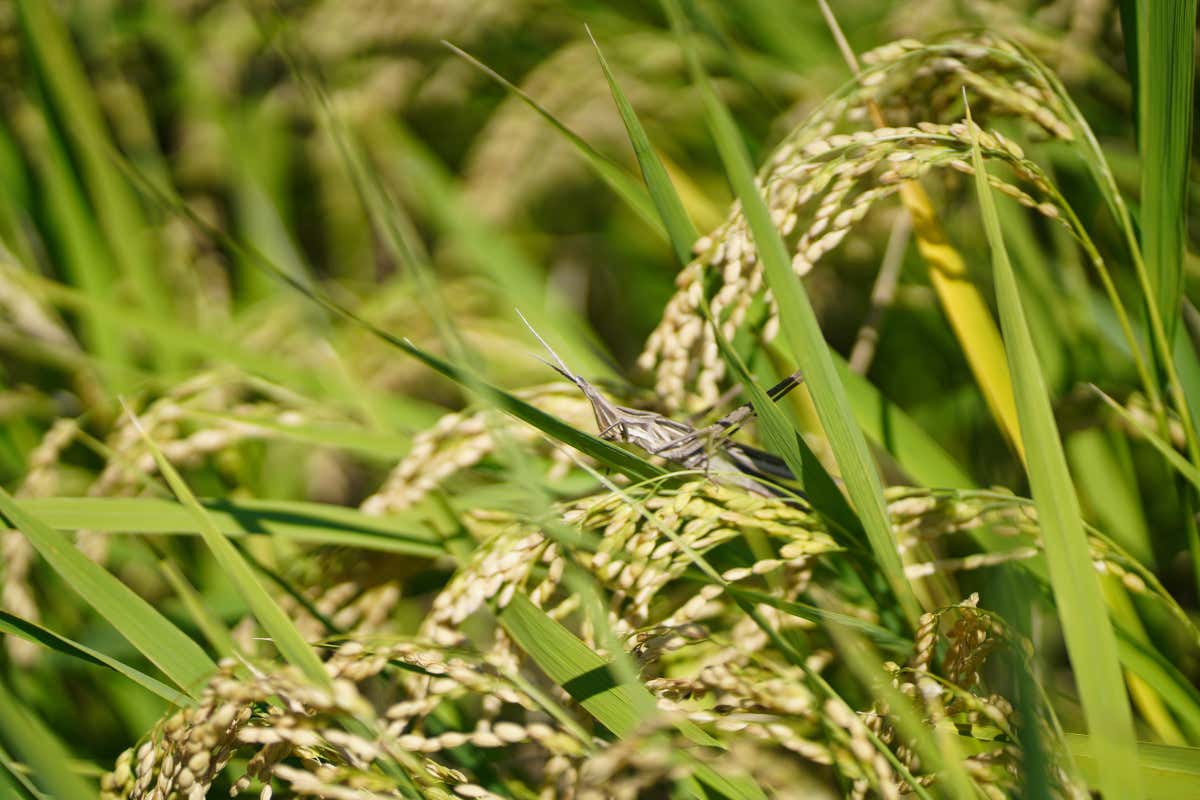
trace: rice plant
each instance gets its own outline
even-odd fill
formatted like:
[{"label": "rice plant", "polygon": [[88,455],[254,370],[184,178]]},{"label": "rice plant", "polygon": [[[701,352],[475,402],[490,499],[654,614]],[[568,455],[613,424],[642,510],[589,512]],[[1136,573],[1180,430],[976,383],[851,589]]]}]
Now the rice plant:
[{"label": "rice plant", "polygon": [[1014,2],[921,0],[681,3],[178,0],[14,0],[0,16],[0,795],[22,798],[730,798],[1200,797],[1200,341],[1192,177],[1195,0]]}]

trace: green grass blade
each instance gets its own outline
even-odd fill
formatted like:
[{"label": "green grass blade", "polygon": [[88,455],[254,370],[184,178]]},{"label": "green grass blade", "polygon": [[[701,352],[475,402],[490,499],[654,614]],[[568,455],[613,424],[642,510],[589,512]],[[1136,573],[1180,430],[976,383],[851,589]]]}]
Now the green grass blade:
[{"label": "green grass blade", "polygon": [[[1138,742],[1138,758],[1142,780],[1150,797],[1159,800],[1168,800],[1195,796],[1200,780],[1200,748],[1171,746],[1145,742]],[[1101,751],[1093,737],[1081,734],[1067,733],[1065,737],[1066,744],[1077,764],[1090,784],[1097,785],[1101,774]]]},{"label": "green grass blade", "polygon": [[1144,565],[1154,566],[1154,555],[1150,533],[1143,511],[1145,506],[1139,494],[1134,469],[1129,460],[1127,441],[1102,428],[1091,428],[1071,433],[1067,438],[1066,447],[1070,467],[1076,476],[1081,498],[1101,528]]},{"label": "green grass blade", "polygon": [[615,671],[609,669],[608,663],[560,624],[547,616],[521,593],[517,593],[509,604],[499,612],[499,620],[515,641],[538,665],[549,678],[562,687],[593,716],[617,737],[632,735],[645,720],[657,714],[654,698],[640,683],[621,683]]},{"label": "green grass blade", "polygon": [[303,638],[292,622],[258,581],[251,567],[217,528],[184,481],[131,412],[127,410],[154,458],[161,473],[184,507],[193,515],[201,536],[224,573],[232,580],[243,599],[285,660],[297,668],[318,687],[332,687],[332,681],[316,653]]},{"label": "green grass blade", "polygon": [[4,749],[0,746],[0,796],[17,800],[47,800],[46,795],[39,791],[20,767],[13,760]]},{"label": "green grass blade", "polygon": [[[1192,463],[1200,467],[1200,445],[1195,437],[1194,392],[1189,398],[1187,378],[1195,379],[1196,356],[1183,335],[1177,336],[1185,283],[1185,255],[1187,244],[1187,212],[1194,104],[1196,0],[1136,0],[1132,35],[1136,37],[1137,121],[1141,159],[1141,193],[1140,240],[1145,266],[1147,304],[1159,313],[1150,317],[1153,324],[1161,318],[1162,339],[1157,354],[1171,384],[1172,393],[1187,436]],[[1200,544],[1193,519],[1188,521],[1188,536],[1193,562],[1200,561]],[[1194,509],[1196,494],[1185,496],[1183,502]]]},{"label": "green grass blade", "polygon": [[0,488],[0,513],[12,527],[22,532],[64,581],[181,689],[194,697],[217,667],[198,645],[170,622],[150,604],[101,567],[88,559],[64,536],[21,508],[12,496]]},{"label": "green grass blade", "polygon": [[506,308],[519,306],[537,329],[554,331],[562,347],[564,359],[585,374],[608,369],[607,363],[596,355],[596,337],[560,291],[546,283],[543,270],[507,232],[492,225],[475,210],[444,163],[421,141],[395,121],[385,125],[379,122],[383,135],[372,143],[372,149],[392,154],[412,196],[408,199],[442,235],[452,240],[476,275],[491,283],[506,299]]},{"label": "green grass blade", "polygon": [[906,579],[888,517],[881,483],[864,437],[853,418],[849,402],[806,292],[791,268],[786,247],[757,188],[745,146],[733,120],[713,90],[686,31],[686,25],[676,0],[664,0],[686,53],[694,79],[704,102],[708,121],[729,178],[741,203],[772,291],[778,303],[782,330],[804,374],[822,426],[829,440],[848,491],[880,567],[909,622],[914,626],[921,612],[912,588]]},{"label": "green grass blade", "polygon": [[[34,169],[46,193],[47,217],[55,229],[59,255],[56,264],[59,276],[72,282],[94,299],[98,305],[114,306],[114,268],[102,235],[86,202],[58,131],[49,125],[45,115],[32,112],[23,121],[19,118]],[[113,365],[126,365],[129,359],[117,323],[97,312],[88,312],[81,320],[81,337],[88,349],[102,360]],[[38,275],[34,269],[36,262],[26,262],[30,275]]]},{"label": "green grass blade", "polygon": [[16,636],[80,660],[109,668],[177,706],[190,705],[189,698],[152,677],[101,652],[94,650],[35,623],[0,610],[0,631]]},{"label": "green grass blade", "polygon": [[[1099,760],[1102,793],[1109,798],[1142,798],[1132,714],[1122,678],[1115,635],[1108,617],[1100,584],[1091,560],[1081,514],[1034,344],[1026,323],[1015,275],[1009,261],[977,137],[972,155],[984,227],[991,248],[998,305],[1014,390],[1022,439],[1029,444],[1026,463],[1034,501],[1038,511],[1051,584],[1083,708]],[[977,132],[968,115],[973,138]]]},{"label": "green grass blade", "polygon": [[279,358],[250,351],[214,332],[208,332],[203,336],[197,336],[194,327],[160,319],[120,305],[83,287],[84,291],[46,279],[35,279],[34,283],[54,305],[97,317],[106,322],[128,330],[139,332],[158,342],[161,349],[174,351],[177,355],[204,356],[217,362],[230,363],[250,373],[260,375],[281,384],[299,388],[308,388],[317,385],[310,375]]},{"label": "green grass blade", "polygon": [[243,546],[237,543],[233,543],[234,549],[249,566],[277,588],[334,635],[344,633],[343,627],[337,624],[318,608],[312,600],[304,595],[303,591],[278,572],[257,558]]},{"label": "green grass blade", "polygon": [[1168,341],[1173,340],[1180,316],[1180,302],[1184,289],[1188,175],[1191,157],[1194,99],[1196,0],[1136,0],[1136,15],[1139,147],[1142,158],[1141,181],[1141,245],[1154,296],[1146,300],[1157,304]]},{"label": "green grass blade", "polygon": [[692,247],[698,235],[664,167],[658,158],[632,106],[618,84],[595,38],[588,28],[588,35],[592,42],[638,161],[646,185],[680,264],[687,264],[692,258]]},{"label": "green grass blade", "polygon": [[1177,667],[1161,654],[1142,642],[1132,633],[1125,629],[1117,628],[1118,646],[1123,665],[1152,688],[1171,709],[1192,736],[1200,733],[1200,692]]},{"label": "green grass blade", "polygon": [[667,231],[660,220],[655,204],[645,190],[626,170],[598,151],[560,121],[550,112],[517,86],[463,50],[448,42],[442,41],[446,47],[524,102],[544,119],[571,144],[600,178],[658,233],[667,236]]},{"label": "green grass blade", "polygon": [[68,767],[70,756],[54,735],[15,698],[4,683],[0,681],[0,733],[18,757],[31,769],[34,782],[56,800],[95,800],[98,792]]},{"label": "green grass blade", "polygon": [[334,146],[344,169],[353,184],[375,232],[387,253],[397,265],[403,267],[414,281],[414,287],[424,300],[423,304],[439,338],[449,354],[461,363],[477,367],[473,351],[467,346],[446,305],[426,249],[415,223],[373,166],[350,129],[336,112],[322,82],[295,57],[286,39],[281,39],[279,51],[287,63],[296,82],[304,91],[305,98],[314,108],[324,131]]},{"label": "green grass blade", "polygon": [[[169,350],[181,358],[200,356],[218,363],[230,363],[250,374],[303,393],[327,398],[347,407],[357,408],[365,401],[389,409],[389,413],[419,428],[431,424],[441,414],[432,404],[411,398],[371,391],[367,397],[348,388],[338,377],[314,374],[312,362],[301,366],[274,355],[268,355],[243,347],[234,336],[207,330],[205,336],[197,336],[194,327],[158,319],[98,298],[87,292],[37,276],[31,276],[31,283],[55,305],[110,321],[120,328],[138,332],[158,342],[162,350]],[[68,351],[61,363],[62,368],[83,370],[91,365]],[[126,378],[128,370],[111,370],[118,375]],[[101,361],[95,365],[102,368],[110,365]]]},{"label": "green grass blade", "polygon": [[[207,517],[224,536],[239,537],[267,535],[306,543],[336,545],[433,558],[446,554],[440,539],[415,513],[394,512],[384,517],[369,515],[353,509],[307,502],[220,499],[202,501]],[[22,498],[16,501],[21,508],[59,531],[87,529],[118,534],[200,534],[200,528],[194,515],[176,502],[151,498],[60,497],[56,498]]]}]

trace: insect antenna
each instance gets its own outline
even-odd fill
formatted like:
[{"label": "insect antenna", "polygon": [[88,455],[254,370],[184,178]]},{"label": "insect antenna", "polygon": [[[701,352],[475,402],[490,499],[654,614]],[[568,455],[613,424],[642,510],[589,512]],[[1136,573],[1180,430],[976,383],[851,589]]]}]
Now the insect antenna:
[{"label": "insect antenna", "polygon": [[621,416],[616,406],[600,394],[591,383],[571,371],[560,357],[518,309],[514,309],[524,324],[555,361],[552,363],[536,356],[541,361],[572,382],[580,389],[591,404],[601,436],[607,436],[621,425]]},{"label": "insect antenna", "polygon": [[581,388],[586,382],[570,370],[556,352],[536,330],[519,309],[514,309],[523,323],[553,359],[554,363],[535,355],[533,356]]}]

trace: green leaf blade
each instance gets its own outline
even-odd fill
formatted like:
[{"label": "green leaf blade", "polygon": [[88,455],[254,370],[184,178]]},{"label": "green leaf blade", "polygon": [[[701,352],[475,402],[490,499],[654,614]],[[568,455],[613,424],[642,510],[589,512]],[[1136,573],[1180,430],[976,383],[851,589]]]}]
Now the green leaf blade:
[{"label": "green leaf blade", "polygon": [[225,574],[233,581],[243,599],[286,661],[301,670],[306,677],[319,687],[330,689],[332,682],[320,659],[284,612],[259,582],[250,566],[214,524],[180,475],[134,417],[134,420],[161,473],[180,501],[194,517],[201,536]]},{"label": "green leaf blade", "polygon": [[1141,243],[1151,285],[1156,296],[1146,300],[1157,304],[1168,340],[1173,339],[1180,315],[1180,301],[1183,295],[1188,186],[1194,99],[1196,0],[1137,0],[1137,90],[1139,143],[1142,156],[1141,187]]},{"label": "green leaf blade", "polygon": [[189,698],[154,678],[107,655],[72,640],[33,622],[0,610],[0,632],[16,636],[88,663],[104,666],[126,677],[149,691],[178,706],[190,705]]},{"label": "green leaf blade", "polygon": [[447,48],[518,98],[545,120],[575,148],[597,175],[641,217],[657,233],[666,235],[653,201],[646,192],[626,170],[598,151],[519,87],[463,50],[448,42],[443,42]]},{"label": "green leaf blade", "polygon": [[[415,514],[392,513],[382,518],[353,509],[308,502],[221,499],[200,501],[209,520],[227,537],[273,536],[305,543],[350,546],[372,551],[390,552],[435,559],[446,554],[441,541]],[[87,529],[116,534],[168,534],[199,535],[200,527],[195,516],[178,503],[154,498],[84,497],[54,497],[50,498],[22,498],[16,501],[21,508],[59,530]]]},{"label": "green leaf blade", "polygon": [[[658,713],[655,697],[639,682],[622,682],[612,666],[559,623],[549,617],[523,594],[517,593],[499,613],[499,621],[513,639],[549,677],[562,687],[594,717],[617,736],[622,738],[635,734],[640,725]],[[702,760],[685,754],[684,759],[698,780],[711,790],[730,800],[765,800],[765,795],[752,783],[719,773]],[[684,721],[678,725],[682,733],[697,743],[718,747],[719,743],[692,723]]]},{"label": "green leaf blade", "polygon": [[215,664],[195,642],[176,627],[144,599],[101,567],[88,559],[64,536],[21,508],[12,496],[0,488],[0,514],[16,529],[23,533],[63,580],[181,689],[194,697],[216,668]]},{"label": "green leaf blade", "polygon": [[588,35],[592,42],[638,161],[647,189],[670,240],[677,258],[681,264],[687,264],[692,259],[692,247],[698,235],[661,161],[655,153],[650,141],[631,104],[618,84],[602,51],[589,28]]},{"label": "green leaf blade", "polygon": [[[1015,276],[1005,248],[999,218],[976,137],[972,155],[976,184],[985,230],[991,247],[997,300],[1014,389],[1022,440],[1027,442],[1027,470],[1043,536],[1050,581],[1086,719],[1096,750],[1102,794],[1109,798],[1138,798],[1144,796],[1139,775],[1132,714],[1121,673],[1117,643],[1088,547],[1081,511],[1051,407],[1049,395],[1026,320]],[[978,133],[968,113],[968,122],[974,138]]]}]

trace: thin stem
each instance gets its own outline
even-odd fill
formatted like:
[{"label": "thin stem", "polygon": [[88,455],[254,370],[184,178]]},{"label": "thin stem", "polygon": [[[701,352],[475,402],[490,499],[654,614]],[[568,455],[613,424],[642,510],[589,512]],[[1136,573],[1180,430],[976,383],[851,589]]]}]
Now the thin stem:
[{"label": "thin stem", "polygon": [[879,339],[879,331],[884,315],[894,302],[899,278],[911,231],[911,216],[903,209],[893,224],[877,278],[872,290],[868,313],[858,333],[849,358],[850,369],[863,376],[867,373],[873,360]]}]

